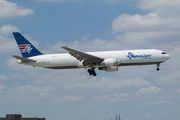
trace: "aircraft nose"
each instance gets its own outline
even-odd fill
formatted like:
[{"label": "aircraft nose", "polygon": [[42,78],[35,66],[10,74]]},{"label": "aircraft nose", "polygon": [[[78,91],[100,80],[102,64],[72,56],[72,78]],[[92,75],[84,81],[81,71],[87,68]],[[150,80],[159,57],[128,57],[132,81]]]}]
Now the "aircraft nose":
[{"label": "aircraft nose", "polygon": [[166,57],[168,61],[169,58],[170,60],[170,55],[168,53]]}]

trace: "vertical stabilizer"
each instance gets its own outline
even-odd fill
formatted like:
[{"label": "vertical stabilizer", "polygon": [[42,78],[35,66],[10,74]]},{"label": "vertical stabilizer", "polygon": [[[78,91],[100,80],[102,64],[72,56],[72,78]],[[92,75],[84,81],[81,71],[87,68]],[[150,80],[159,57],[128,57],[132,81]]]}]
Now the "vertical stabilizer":
[{"label": "vertical stabilizer", "polygon": [[17,43],[19,49],[23,57],[26,58],[39,55],[43,55],[39,50],[34,47],[31,43],[18,32],[13,32],[14,37]]}]

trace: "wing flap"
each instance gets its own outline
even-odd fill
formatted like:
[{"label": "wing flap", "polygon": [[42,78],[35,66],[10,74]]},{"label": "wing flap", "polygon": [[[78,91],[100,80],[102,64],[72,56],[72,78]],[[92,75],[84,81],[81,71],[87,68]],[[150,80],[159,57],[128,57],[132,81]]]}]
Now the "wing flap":
[{"label": "wing flap", "polygon": [[20,56],[14,55],[10,55],[13,57],[24,62],[36,62],[36,60],[34,60],[26,58]]}]

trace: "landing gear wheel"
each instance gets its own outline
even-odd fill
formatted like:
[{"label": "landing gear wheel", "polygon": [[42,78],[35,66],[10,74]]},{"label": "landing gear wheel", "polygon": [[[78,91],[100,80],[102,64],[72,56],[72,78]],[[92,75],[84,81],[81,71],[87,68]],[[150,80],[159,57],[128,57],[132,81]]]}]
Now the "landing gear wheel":
[{"label": "landing gear wheel", "polygon": [[93,70],[89,69],[88,70],[89,75],[92,75],[92,71]]},{"label": "landing gear wheel", "polygon": [[93,75],[96,76],[97,75],[94,71]]},{"label": "landing gear wheel", "polygon": [[98,74],[96,74],[94,69],[89,69],[87,70],[89,74],[90,75],[96,76]]},{"label": "landing gear wheel", "polygon": [[159,71],[160,70],[159,66],[160,68],[160,63],[157,64],[157,69],[155,70]]}]

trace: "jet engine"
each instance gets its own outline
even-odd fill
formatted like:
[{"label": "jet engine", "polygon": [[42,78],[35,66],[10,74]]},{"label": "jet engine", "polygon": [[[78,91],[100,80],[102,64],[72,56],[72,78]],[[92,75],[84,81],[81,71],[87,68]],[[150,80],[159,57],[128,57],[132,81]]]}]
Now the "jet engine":
[{"label": "jet engine", "polygon": [[106,67],[113,67],[117,65],[117,59],[115,58],[107,58],[109,59],[105,59],[102,63],[102,65],[104,65]]},{"label": "jet engine", "polygon": [[118,71],[118,66],[114,66],[116,67],[100,67],[97,69],[105,71],[110,72]]}]

